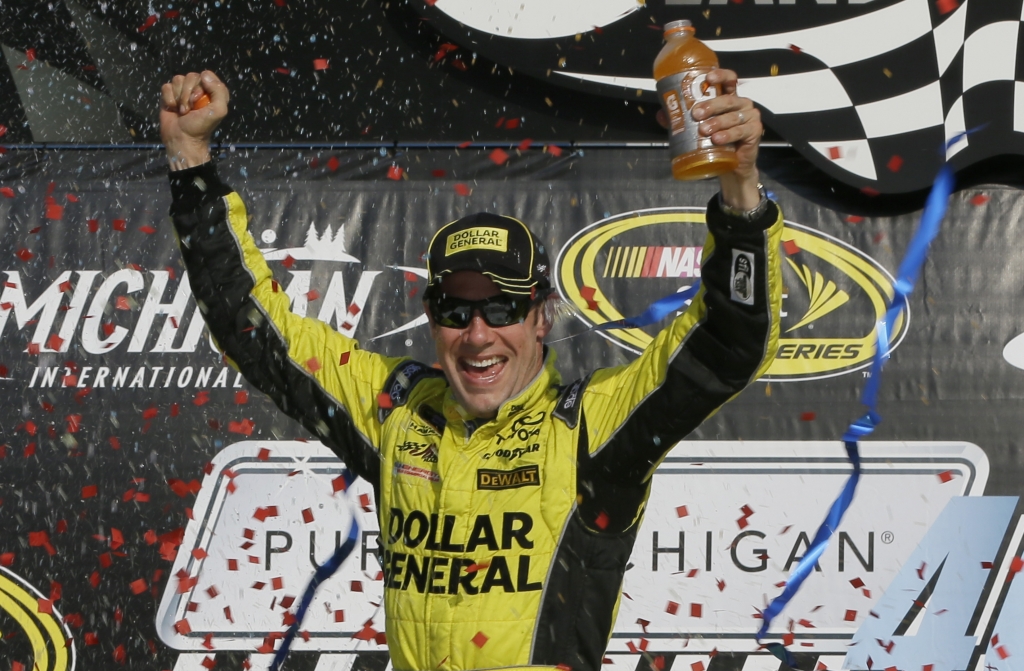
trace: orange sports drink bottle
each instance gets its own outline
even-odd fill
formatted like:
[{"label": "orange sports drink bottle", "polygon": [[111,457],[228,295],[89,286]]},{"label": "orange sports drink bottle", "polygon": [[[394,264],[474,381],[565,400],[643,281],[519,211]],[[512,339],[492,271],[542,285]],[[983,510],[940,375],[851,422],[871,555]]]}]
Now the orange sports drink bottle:
[{"label": "orange sports drink bottle", "polygon": [[698,131],[698,123],[690,116],[693,105],[713,98],[721,94],[719,87],[708,83],[705,76],[719,65],[714,52],[694,37],[694,28],[689,20],[677,20],[664,25],[664,36],[666,43],[655,60],[653,73],[657,83],[657,91],[670,123],[669,134],[673,176],[678,180],[694,180],[717,176],[734,170],[738,163],[733,145],[714,145],[709,137],[700,135]]}]

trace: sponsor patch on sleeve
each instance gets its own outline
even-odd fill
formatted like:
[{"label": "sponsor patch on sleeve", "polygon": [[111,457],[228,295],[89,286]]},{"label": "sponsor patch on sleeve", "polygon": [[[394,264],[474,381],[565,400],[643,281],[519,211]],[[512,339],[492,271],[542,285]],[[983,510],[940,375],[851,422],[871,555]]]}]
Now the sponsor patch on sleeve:
[{"label": "sponsor patch on sleeve", "polygon": [[540,486],[539,469],[538,465],[531,465],[509,470],[477,469],[477,490],[495,490],[512,489],[527,486]]},{"label": "sponsor patch on sleeve", "polygon": [[730,281],[730,297],[732,301],[746,305],[754,305],[754,265],[755,259],[752,253],[733,249],[732,267]]}]

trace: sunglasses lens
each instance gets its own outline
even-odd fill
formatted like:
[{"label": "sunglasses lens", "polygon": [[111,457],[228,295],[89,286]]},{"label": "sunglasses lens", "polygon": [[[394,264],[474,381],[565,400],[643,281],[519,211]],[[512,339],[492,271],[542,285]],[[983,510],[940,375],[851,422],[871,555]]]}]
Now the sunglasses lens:
[{"label": "sunglasses lens", "polygon": [[441,326],[460,329],[465,328],[469,325],[472,315],[472,305],[467,301],[449,297],[445,297],[438,300],[432,300],[431,304],[434,318]]},{"label": "sunglasses lens", "polygon": [[530,304],[528,300],[513,299],[505,295],[500,295],[479,301],[471,301],[455,297],[445,296],[428,301],[434,319],[439,325],[449,328],[464,329],[471,323],[474,311],[479,310],[485,322],[492,327],[502,327],[511,325],[524,319],[529,310]]},{"label": "sunglasses lens", "polygon": [[523,301],[519,301],[503,296],[490,298],[482,307],[482,312],[484,319],[490,326],[495,327],[507,326],[517,322],[525,316],[525,312],[522,308],[527,304]]}]

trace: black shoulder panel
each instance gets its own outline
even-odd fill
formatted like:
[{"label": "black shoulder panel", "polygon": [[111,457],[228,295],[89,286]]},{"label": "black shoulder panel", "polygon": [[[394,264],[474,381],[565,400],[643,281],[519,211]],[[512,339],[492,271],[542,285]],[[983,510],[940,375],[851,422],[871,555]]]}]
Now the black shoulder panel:
[{"label": "black shoulder panel", "polygon": [[390,400],[390,407],[378,407],[378,422],[383,423],[391,413],[394,408],[404,405],[408,400],[410,392],[421,381],[428,378],[445,377],[443,372],[420,362],[411,360],[399,364],[391,373],[385,383],[381,395],[386,395]]},{"label": "black shoulder panel", "polygon": [[590,378],[589,374],[587,376],[576,381],[565,387],[562,391],[552,415],[564,421],[570,429],[575,429],[578,423],[582,404],[582,398],[583,392]]}]

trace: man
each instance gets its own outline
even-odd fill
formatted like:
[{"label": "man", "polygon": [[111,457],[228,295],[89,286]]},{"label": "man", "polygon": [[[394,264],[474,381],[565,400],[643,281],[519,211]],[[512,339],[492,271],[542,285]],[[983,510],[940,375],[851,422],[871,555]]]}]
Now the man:
[{"label": "man", "polygon": [[[171,165],[172,213],[193,290],[214,338],[250,382],[316,435],[375,488],[383,548],[387,635],[396,670],[471,669],[535,665],[593,671],[599,670],[617,610],[623,575],[643,513],[655,467],[675,443],[762,373],[775,354],[781,294],[778,253],[782,216],[760,189],[755,161],[762,127],[751,101],[735,96],[736,74],[722,69],[708,76],[726,93],[696,107],[694,114],[715,144],[736,143],[739,167],[720,179],[721,194],[708,205],[709,238],[702,267],[703,289],[687,311],[667,325],[640,357],[627,366],[600,370],[563,388],[544,340],[552,325],[544,306],[552,292],[546,249],[521,221],[492,214],[475,214],[443,226],[430,242],[425,305],[441,371],[407,359],[370,354],[323,323],[292,314],[246,227],[246,211],[240,198],[218,179],[209,154],[209,137],[227,112],[228,90],[211,72],[178,76],[163,87],[162,132]],[[197,110],[193,106],[206,93],[211,104]]]}]

